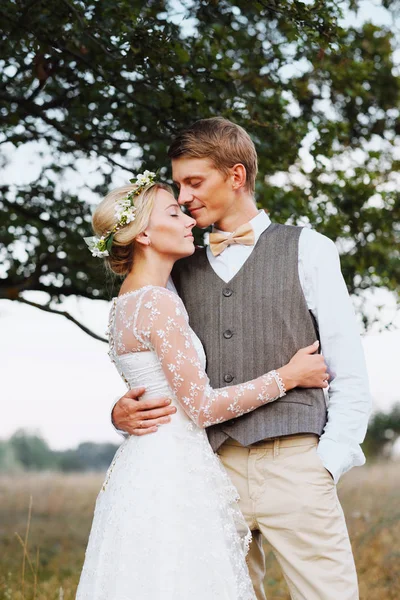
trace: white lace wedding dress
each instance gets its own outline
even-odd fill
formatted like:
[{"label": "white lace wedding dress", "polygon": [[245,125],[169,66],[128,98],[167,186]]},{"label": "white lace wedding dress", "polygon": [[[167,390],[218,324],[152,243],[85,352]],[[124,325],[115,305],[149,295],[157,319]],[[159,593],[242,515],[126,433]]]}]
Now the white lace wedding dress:
[{"label": "white lace wedding dress", "polygon": [[96,502],[94,517],[76,600],[256,600],[244,559],[251,535],[237,504],[238,496],[220,462],[211,449],[204,428],[240,415],[282,395],[278,376],[274,371],[248,383],[213,391],[205,372],[205,356],[201,343],[189,326],[186,311],[179,297],[164,288],[149,286],[113,299],[109,326],[110,356],[128,387],[146,386],[146,397],[170,396],[178,410],[169,424],[161,425],[155,434],[127,437],[115,454]]}]

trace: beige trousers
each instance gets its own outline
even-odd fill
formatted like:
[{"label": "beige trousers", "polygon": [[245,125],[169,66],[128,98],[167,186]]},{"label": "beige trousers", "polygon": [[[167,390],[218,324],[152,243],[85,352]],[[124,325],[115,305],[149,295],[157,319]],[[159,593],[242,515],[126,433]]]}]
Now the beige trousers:
[{"label": "beige trousers", "polygon": [[258,600],[266,600],[263,583],[265,572],[264,554],[262,547],[262,536],[266,538],[271,545],[278,560],[289,588],[292,600],[358,600],[358,586],[353,556],[343,513],[332,477],[324,467],[316,451],[318,442],[318,436],[301,434],[279,438],[244,447],[234,440],[226,441],[217,452],[240,495],[240,507],[253,534],[253,539],[247,560],[256,595]]}]

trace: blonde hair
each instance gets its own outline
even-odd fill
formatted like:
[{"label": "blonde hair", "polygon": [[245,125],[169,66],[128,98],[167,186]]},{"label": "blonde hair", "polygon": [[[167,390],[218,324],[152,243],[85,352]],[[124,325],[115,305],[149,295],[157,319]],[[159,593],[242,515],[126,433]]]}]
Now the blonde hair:
[{"label": "blonde hair", "polygon": [[[135,216],[135,220],[119,229],[114,235],[113,242],[109,256],[105,257],[105,264],[109,268],[116,274],[120,276],[126,276],[132,268],[134,255],[134,242],[137,236],[147,228],[154,204],[155,197],[158,190],[163,189],[173,194],[172,188],[166,184],[158,182],[147,185],[134,200],[134,205],[136,209]],[[100,237],[110,231],[114,227],[117,222],[115,211],[117,203],[128,195],[127,194],[135,189],[136,185],[127,185],[111,191],[100,203],[95,210],[92,219],[92,227],[96,236]]]},{"label": "blonde hair", "polygon": [[209,158],[216,169],[226,175],[231,167],[238,163],[243,164],[246,170],[246,189],[254,195],[256,177],[258,169],[257,153],[253,142],[247,132],[240,126],[222,117],[214,117],[197,121],[187,129],[183,130],[173,141],[168,151],[169,159],[175,159],[183,157],[192,158]]}]

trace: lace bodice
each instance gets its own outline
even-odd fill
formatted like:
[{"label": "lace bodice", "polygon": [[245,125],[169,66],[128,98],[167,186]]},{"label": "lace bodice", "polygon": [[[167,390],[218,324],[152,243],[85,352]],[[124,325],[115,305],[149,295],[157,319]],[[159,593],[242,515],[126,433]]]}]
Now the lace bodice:
[{"label": "lace bodice", "polygon": [[276,371],[272,371],[254,380],[241,384],[218,389],[212,389],[205,371],[204,350],[196,342],[196,338],[189,325],[187,313],[181,300],[176,294],[162,287],[148,286],[123,295],[115,299],[110,324],[110,356],[119,366],[124,357],[145,352],[154,354],[168,384],[178,402],[196,425],[203,428],[240,416],[280,397],[285,393],[282,381]]}]

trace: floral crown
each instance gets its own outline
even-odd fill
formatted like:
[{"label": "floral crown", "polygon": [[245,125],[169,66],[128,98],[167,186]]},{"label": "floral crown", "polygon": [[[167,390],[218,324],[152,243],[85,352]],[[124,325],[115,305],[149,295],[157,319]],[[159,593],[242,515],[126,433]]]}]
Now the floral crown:
[{"label": "floral crown", "polygon": [[111,230],[104,233],[101,237],[93,236],[83,238],[93,256],[101,258],[109,255],[113,243],[113,239],[116,232],[126,225],[134,221],[135,219],[136,208],[134,204],[135,197],[139,195],[146,186],[155,183],[157,177],[157,173],[145,170],[143,174],[139,174],[129,182],[136,186],[134,190],[130,191],[126,196],[117,202],[115,210],[115,215],[117,222]]}]

